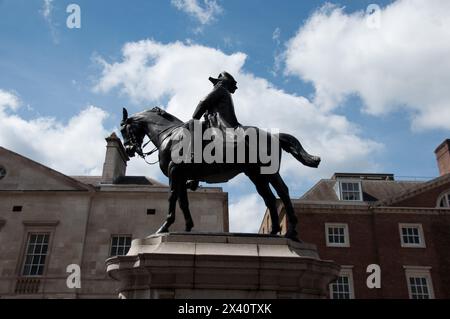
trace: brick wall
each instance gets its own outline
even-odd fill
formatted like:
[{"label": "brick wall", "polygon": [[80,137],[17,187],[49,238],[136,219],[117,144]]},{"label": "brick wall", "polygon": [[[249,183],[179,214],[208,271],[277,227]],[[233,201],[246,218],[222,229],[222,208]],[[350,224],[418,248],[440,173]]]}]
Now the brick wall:
[{"label": "brick wall", "polygon": [[[450,253],[448,246],[450,239],[450,214],[435,212],[422,213],[411,211],[397,211],[391,208],[371,209],[349,212],[341,212],[337,210],[303,209],[297,207],[296,212],[299,218],[298,230],[303,241],[316,244],[321,258],[335,261],[339,264],[353,266],[353,274],[355,298],[400,298],[405,299],[409,298],[404,266],[431,266],[431,274],[434,291],[436,298],[450,298]],[[399,228],[399,223],[416,223],[422,225],[425,239],[426,248],[407,248],[401,247]],[[348,223],[350,247],[346,248],[327,247],[325,233],[325,223]],[[381,268],[381,289],[369,289],[366,285],[367,274],[366,269],[369,264],[378,264]]]},{"label": "brick wall", "polygon": [[435,151],[436,156],[438,164],[439,171],[441,176],[450,173],[450,139],[446,139],[441,145],[439,145]]}]

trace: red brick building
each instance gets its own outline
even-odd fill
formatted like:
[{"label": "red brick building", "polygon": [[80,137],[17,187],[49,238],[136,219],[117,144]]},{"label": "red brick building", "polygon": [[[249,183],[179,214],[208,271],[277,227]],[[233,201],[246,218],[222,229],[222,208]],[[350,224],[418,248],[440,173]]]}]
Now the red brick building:
[{"label": "red brick building", "polygon": [[[302,241],[316,244],[321,258],[334,260],[341,265],[341,275],[335,283],[330,285],[330,298],[450,298],[450,140],[446,140],[436,150],[440,176],[432,180],[424,182],[397,181],[392,174],[336,174],[330,179],[321,180],[299,199],[292,201],[299,220],[298,230]],[[373,268],[366,272],[369,265],[379,265],[380,288],[369,288],[366,281],[373,272]],[[266,234],[270,229],[270,219],[267,211],[259,231]],[[282,228],[286,230],[286,221],[281,203],[279,211]]]}]

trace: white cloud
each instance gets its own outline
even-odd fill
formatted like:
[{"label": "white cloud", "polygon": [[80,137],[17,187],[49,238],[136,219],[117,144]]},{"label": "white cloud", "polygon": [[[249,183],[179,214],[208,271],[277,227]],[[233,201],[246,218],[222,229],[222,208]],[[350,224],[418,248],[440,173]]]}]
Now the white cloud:
[{"label": "white cloud", "polygon": [[22,104],[15,93],[8,92],[0,89],[0,145],[6,148],[28,157],[63,173],[71,175],[101,175],[101,171],[104,160],[106,143],[104,138],[110,134],[103,126],[103,122],[107,116],[106,112],[95,106],[90,106],[71,118],[67,123],[63,123],[53,118],[45,117],[40,117],[27,120],[19,116],[16,112]]},{"label": "white cloud", "polygon": [[435,128],[450,129],[450,91],[447,86],[450,81],[450,20],[450,2],[446,0],[399,0],[381,10],[380,28],[370,28],[363,12],[347,14],[340,8],[328,4],[313,14],[288,43],[285,55],[286,73],[297,76],[306,81],[312,82],[316,90],[315,103],[327,111],[343,103],[348,96],[355,94],[361,97],[364,104],[364,111],[374,115],[379,115],[400,110],[407,110],[414,129],[431,129]]},{"label": "white cloud", "polygon": [[43,0],[43,5],[41,10],[40,11],[42,15],[47,23],[50,30],[53,41],[55,44],[59,43],[58,35],[55,23],[53,21],[52,17],[52,13],[54,9],[53,2],[55,0]]},{"label": "white cloud", "polygon": [[281,45],[281,39],[280,41],[281,35],[281,29],[278,27],[273,31],[272,35],[272,39],[275,43],[276,47],[274,54],[274,64],[272,69],[271,72],[273,76],[277,76],[279,71],[282,67],[284,60],[284,54],[283,50],[280,45]]},{"label": "white cloud", "polygon": [[172,5],[178,9],[188,14],[198,20],[198,22],[204,25],[208,24],[215,20],[216,16],[223,12],[222,7],[218,4],[216,0],[203,0],[203,4],[201,0],[171,0]]},{"label": "white cloud", "polygon": [[51,15],[53,8],[53,3],[52,5],[53,0],[44,0],[42,12],[42,14],[47,21],[51,22]]},{"label": "white cloud", "polygon": [[280,43],[281,30],[278,26],[273,32],[272,37],[272,39],[278,46]]},{"label": "white cloud", "polygon": [[212,75],[217,76],[223,68],[236,74],[245,62],[246,55],[242,53],[236,53],[232,55],[227,55],[218,50],[198,45],[186,45],[180,42],[176,42],[165,45],[151,40],[143,40],[143,41],[127,43],[123,49],[123,61],[110,64],[99,56],[97,60],[103,67],[102,75],[94,90],[100,92],[107,92],[117,87],[125,94],[135,101],[140,102],[158,101],[167,96],[172,97],[172,104],[179,107],[181,103],[190,103],[179,109],[182,113],[177,115],[187,118],[192,114],[194,105],[210,90],[207,79]]},{"label": "white cloud", "polygon": [[15,110],[19,107],[20,103],[20,99],[19,98],[15,93],[6,91],[0,89],[0,112],[4,112],[4,110],[8,109]]},{"label": "white cloud", "polygon": [[230,217],[229,215],[230,227],[230,232],[257,233],[266,209],[263,201],[258,194],[251,194],[240,197],[237,201],[231,203],[229,207]]},{"label": "white cloud", "polygon": [[377,143],[360,137],[358,128],[342,116],[333,114],[316,107],[304,97],[292,95],[274,87],[266,80],[255,76],[242,70],[246,59],[245,54],[239,52],[229,55],[215,49],[198,45],[187,45],[179,42],[163,44],[150,40],[137,41],[124,45],[122,61],[111,63],[98,58],[104,69],[95,89],[100,92],[108,92],[116,88],[140,104],[156,103],[168,97],[167,110],[185,121],[189,120],[197,104],[213,87],[207,80],[209,76],[216,76],[223,70],[227,70],[237,78],[239,88],[234,97],[238,119],[245,125],[256,125],[262,128],[278,128],[282,131],[297,136],[309,152],[323,156],[323,163],[318,170],[303,167],[289,155],[285,154],[282,167],[284,173],[291,173],[296,177],[307,177],[327,176],[338,170],[369,170],[377,168],[376,164],[370,161],[371,155],[382,147]]}]

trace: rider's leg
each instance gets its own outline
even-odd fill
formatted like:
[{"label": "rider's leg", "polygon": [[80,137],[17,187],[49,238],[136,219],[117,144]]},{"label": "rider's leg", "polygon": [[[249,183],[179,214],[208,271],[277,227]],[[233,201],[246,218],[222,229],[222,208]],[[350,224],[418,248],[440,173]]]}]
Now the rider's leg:
[{"label": "rider's leg", "polygon": [[195,150],[194,147],[195,143],[194,128],[194,119],[191,119],[188,123],[188,127],[190,135],[190,146],[191,158],[190,156],[191,163],[194,163]]}]

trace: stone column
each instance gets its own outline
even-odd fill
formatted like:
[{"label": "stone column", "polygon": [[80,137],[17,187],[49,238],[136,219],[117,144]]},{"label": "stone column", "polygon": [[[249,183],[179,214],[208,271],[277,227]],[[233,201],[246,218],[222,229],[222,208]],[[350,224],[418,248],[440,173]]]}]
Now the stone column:
[{"label": "stone column", "polygon": [[440,174],[440,176],[442,176],[450,173],[450,139],[446,139],[444,142],[439,145],[435,151],[438,166]]},{"label": "stone column", "polygon": [[103,167],[102,184],[114,184],[120,177],[125,176],[126,172],[127,161],[129,160],[121,141],[114,132],[110,136],[106,138],[107,143],[105,161]]}]

